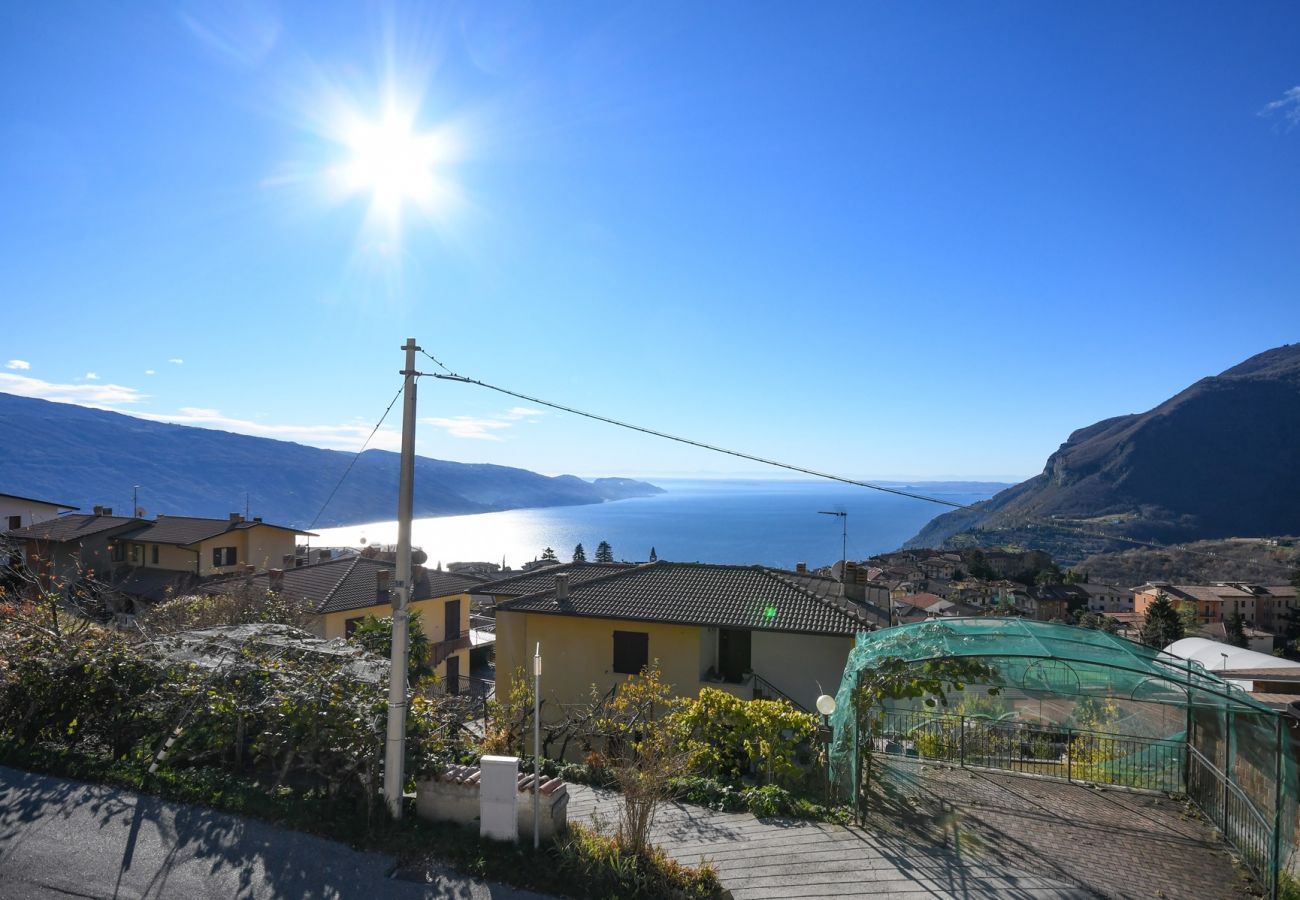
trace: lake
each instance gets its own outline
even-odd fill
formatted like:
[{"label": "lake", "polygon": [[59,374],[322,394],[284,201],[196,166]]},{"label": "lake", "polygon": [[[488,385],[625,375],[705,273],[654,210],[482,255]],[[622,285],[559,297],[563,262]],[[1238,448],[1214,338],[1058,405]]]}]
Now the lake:
[{"label": "lake", "polygon": [[[847,511],[849,558],[858,559],[897,548],[946,507],[856,487],[821,481],[719,480],[656,480],[667,492],[661,495],[597,504],[418,519],[413,522],[413,544],[427,551],[430,565],[460,561],[503,561],[515,568],[539,556],[549,545],[564,562],[570,559],[575,545],[581,541],[590,560],[600,540],[611,543],[616,559],[646,561],[653,546],[660,559],[742,564],[763,564],[792,569],[798,561],[814,567],[830,564],[841,558],[841,520],[818,511]],[[396,520],[320,530],[312,546],[355,546],[396,543]],[[1005,485],[989,484],[935,485],[932,491],[920,482],[912,486],[918,491],[963,504],[987,498]]]}]

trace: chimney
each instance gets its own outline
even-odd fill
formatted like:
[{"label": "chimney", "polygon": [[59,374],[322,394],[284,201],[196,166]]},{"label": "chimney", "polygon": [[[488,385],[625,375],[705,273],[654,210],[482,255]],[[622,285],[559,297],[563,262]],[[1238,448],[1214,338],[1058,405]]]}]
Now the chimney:
[{"label": "chimney", "polygon": [[796,572],[801,573],[807,573],[807,563],[802,561],[796,564]]},{"label": "chimney", "polygon": [[569,596],[569,577],[567,573],[556,574],[554,581],[555,596],[557,600],[567,600]]},{"label": "chimney", "polygon": [[412,565],[412,572],[411,583],[409,587],[408,599],[412,600],[416,599],[415,591],[418,584],[427,577],[427,570],[425,566],[421,565]]},{"label": "chimney", "polygon": [[258,516],[253,518],[253,522],[256,523],[262,523],[263,521],[262,517]]},{"label": "chimney", "polygon": [[232,523],[238,523],[243,521],[242,515],[236,512],[231,512],[229,515],[229,521]]},{"label": "chimney", "polygon": [[379,569],[376,573],[376,604],[385,604],[390,602],[389,593],[389,588],[391,576],[391,571],[387,569]]},{"label": "chimney", "polygon": [[99,516],[104,515],[104,507],[99,505],[93,506],[93,515]]},{"label": "chimney", "polygon": [[281,592],[284,586],[284,569],[271,569],[268,571],[269,581],[269,590],[276,593]]}]

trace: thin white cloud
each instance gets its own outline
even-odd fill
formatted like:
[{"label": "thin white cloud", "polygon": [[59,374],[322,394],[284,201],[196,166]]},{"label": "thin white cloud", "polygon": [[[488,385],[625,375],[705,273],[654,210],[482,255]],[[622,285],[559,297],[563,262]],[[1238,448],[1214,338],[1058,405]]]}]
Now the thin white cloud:
[{"label": "thin white cloud", "polygon": [[88,371],[84,376],[84,380],[94,381],[99,380],[100,376],[96,372]]},{"label": "thin white cloud", "polygon": [[534,421],[546,412],[526,407],[514,407],[502,413],[485,417],[471,416],[437,417],[421,419],[420,422],[444,429],[452,437],[475,440],[500,441],[505,440],[498,432],[511,428],[516,423],[522,421]]},{"label": "thin white cloud", "polygon": [[[200,427],[254,436],[295,442],[328,449],[357,451],[362,447],[374,426],[363,422],[320,425],[272,425],[224,415],[217,409],[193,407],[183,407],[175,413],[131,413],[135,416],[152,421]],[[366,447],[370,449],[400,450],[400,433],[395,429],[383,426]]]},{"label": "thin white cloud", "polygon": [[155,370],[151,369],[147,370],[145,370],[144,374],[148,376],[152,376],[156,374]]},{"label": "thin white cloud", "polygon": [[511,427],[511,423],[500,419],[464,416],[438,417],[419,420],[420,422],[442,428],[450,435],[457,438],[492,441],[502,441],[503,438],[493,432]]},{"label": "thin white cloud", "polygon": [[183,365],[185,361],[181,358],[171,358],[167,361],[171,364],[178,365]]},{"label": "thin white cloud", "polygon": [[114,408],[121,405],[140,402],[148,396],[133,388],[112,384],[59,384],[25,376],[0,373],[0,391],[21,396],[75,404],[98,408]]},{"label": "thin white cloud", "polygon": [[1261,116],[1268,117],[1279,115],[1287,124],[1289,128],[1300,124],[1300,84],[1285,91],[1281,98],[1267,104],[1260,112]]},{"label": "thin white cloud", "polygon": [[18,359],[11,359],[6,364],[6,368],[13,370],[30,370],[30,363],[24,360]]}]

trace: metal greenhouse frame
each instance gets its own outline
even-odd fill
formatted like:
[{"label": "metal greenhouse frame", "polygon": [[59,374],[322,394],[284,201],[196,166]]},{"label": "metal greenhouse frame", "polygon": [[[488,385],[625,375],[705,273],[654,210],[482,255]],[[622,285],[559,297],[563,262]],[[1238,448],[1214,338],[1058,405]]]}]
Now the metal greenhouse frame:
[{"label": "metal greenhouse frame", "polygon": [[[970,767],[1187,796],[1239,851],[1245,864],[1276,897],[1279,872],[1295,828],[1296,766],[1283,716],[1203,667],[1101,631],[1015,618],[943,618],[859,635],[838,691],[830,758],[832,777],[844,797],[851,795],[861,814],[862,737],[872,741],[871,750]],[[883,726],[871,733],[855,699],[864,680],[881,660],[893,657],[910,666],[950,658],[978,658],[995,672],[985,685],[966,685],[941,712],[900,701],[884,709]],[[1105,705],[1116,721],[1104,730],[1075,719],[1084,697]],[[1016,714],[989,715],[988,704],[961,702],[988,695],[987,688],[996,686],[1007,702],[1022,704]],[[1035,722],[1020,721],[1036,700]]]}]

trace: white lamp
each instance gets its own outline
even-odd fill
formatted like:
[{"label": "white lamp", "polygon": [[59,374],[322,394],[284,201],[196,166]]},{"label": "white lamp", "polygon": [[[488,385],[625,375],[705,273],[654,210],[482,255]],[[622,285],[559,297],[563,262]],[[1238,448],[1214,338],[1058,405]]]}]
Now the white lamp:
[{"label": "white lamp", "polygon": [[836,707],[836,702],[833,696],[822,694],[816,699],[815,704],[817,711],[822,715],[828,717],[834,714]]}]

